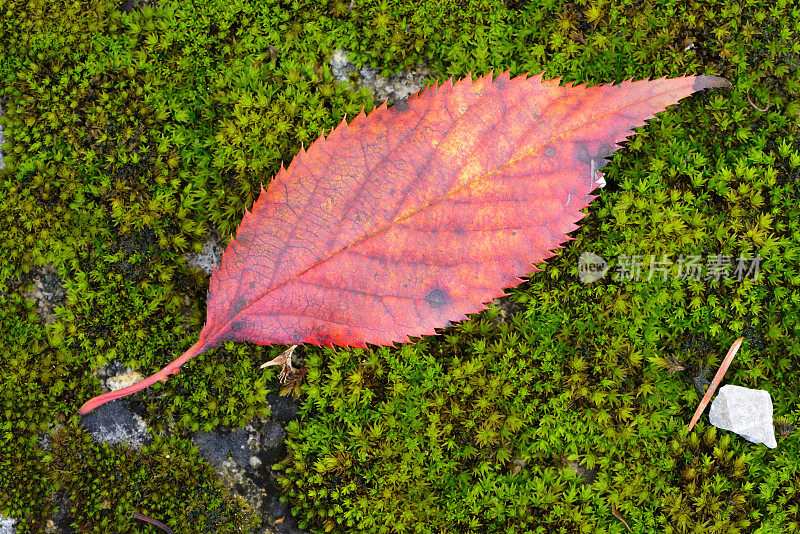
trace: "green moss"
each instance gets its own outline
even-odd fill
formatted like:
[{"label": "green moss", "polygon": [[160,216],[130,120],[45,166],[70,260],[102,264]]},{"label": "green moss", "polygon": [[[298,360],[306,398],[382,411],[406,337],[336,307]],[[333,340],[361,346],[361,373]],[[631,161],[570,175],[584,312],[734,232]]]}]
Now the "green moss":
[{"label": "green moss", "polygon": [[[799,214],[800,11],[790,1],[500,2],[283,1],[204,2],[190,7],[167,0],[123,14],[115,1],[72,2],[55,9],[45,0],[9,0],[0,7],[0,83],[7,168],[0,171],[0,357],[4,417],[0,426],[0,513],[19,518],[22,531],[37,531],[53,508],[55,491],[67,495],[77,530],[133,530],[133,510],[179,525],[195,520],[198,531],[244,528],[247,514],[213,482],[211,472],[184,441],[187,432],[266,417],[275,370],[255,370],[283,349],[231,343],[189,363],[180,375],[139,395],[151,426],[175,435],[140,451],[94,445],[79,428],[75,408],[100,390],[90,372],[113,359],[150,374],[192,344],[202,323],[208,276],[187,267],[184,252],[199,251],[209,230],[230,235],[269,178],[317,135],[374,104],[366,90],[334,81],[328,62],[335,48],[345,48],[358,66],[370,64],[385,75],[426,61],[434,79],[489,72],[538,73],[582,83],[702,73],[727,76],[734,90],[700,94],[663,113],[603,169],[608,181],[570,245],[500,304],[443,333],[401,348],[360,351],[306,349],[308,371],[302,419],[291,427],[290,454],[281,464],[287,499],[311,529],[355,531],[437,531],[456,525],[466,531],[624,531],[609,509],[613,502],[635,531],[798,532],[797,432],[789,433],[772,452],[701,425],[691,435],[681,431],[699,400],[692,380],[702,367],[715,368],[736,336],[746,340],[725,381],[771,391],[777,415],[797,426]],[[761,257],[759,278],[688,281],[677,277],[680,255]],[[53,264],[68,291],[52,325],[44,325],[24,296],[37,266]],[[609,259],[612,270],[602,281],[582,285],[577,278],[578,259],[585,250]],[[625,256],[642,255],[642,280],[614,277]],[[575,461],[598,471],[593,485],[582,484],[568,467]],[[671,260],[670,277],[646,280],[649,264]],[[680,359],[686,370],[669,375],[667,359]],[[41,448],[40,433],[54,434],[52,451]]]},{"label": "green moss", "polygon": [[177,532],[189,529],[193,532],[241,532],[257,523],[243,511],[243,503],[230,497],[208,464],[203,461],[195,447],[188,440],[155,438],[153,442],[139,450],[97,445],[89,435],[76,428],[66,428],[53,437],[50,467],[52,480],[63,488],[71,505],[69,512],[73,519],[73,525],[86,530],[128,532],[145,527],[132,516],[136,511],[157,519]]}]

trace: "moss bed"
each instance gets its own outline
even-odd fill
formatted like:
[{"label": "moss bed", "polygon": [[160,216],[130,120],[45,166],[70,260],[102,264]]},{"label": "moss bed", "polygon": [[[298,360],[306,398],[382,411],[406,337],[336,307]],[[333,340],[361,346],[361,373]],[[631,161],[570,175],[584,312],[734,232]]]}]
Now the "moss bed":
[{"label": "moss bed", "polygon": [[[204,319],[208,275],[188,265],[186,253],[199,252],[210,231],[228,237],[280,165],[325,129],[376,105],[368,89],[334,79],[329,62],[336,49],[345,49],[357,69],[368,65],[386,76],[424,64],[434,80],[489,72],[538,73],[584,84],[699,73],[726,76],[734,89],[701,93],[660,115],[604,168],[607,183],[571,242],[547,266],[480,315],[409,345],[365,350],[302,348],[307,369],[300,418],[289,424],[288,456],[276,466],[285,497],[304,528],[317,532],[627,532],[611,505],[635,532],[800,533],[800,431],[799,386],[800,184],[800,6],[788,0],[377,1],[373,0],[290,1],[208,0],[202,2],[5,0],[0,7],[0,84],[5,168],[0,171],[0,515],[15,518],[18,532],[42,532],[61,496],[68,502],[72,527],[79,532],[157,532],[131,517],[135,510],[157,518],[178,532],[245,532],[255,524],[251,510],[227,492],[187,436],[198,428],[239,427],[270,413],[266,395],[277,388],[275,368],[257,369],[284,348],[229,344],[192,361],[177,378],[136,395],[149,426],[165,434],[141,449],[97,444],[82,426],[76,408],[101,390],[94,371],[113,360],[150,375],[194,343]],[[725,381],[772,393],[779,447],[771,450],[710,426],[705,416],[691,433],[685,428],[700,398],[693,381],[703,367],[715,370],[733,340],[746,339]],[[677,270],[679,256],[760,258],[758,276],[681,278]],[[65,290],[46,320],[30,296],[45,270]],[[578,281],[579,256],[587,250],[609,261],[611,272],[589,285]],[[667,277],[647,278],[650,261],[674,261]],[[642,277],[627,277],[621,267],[634,255],[642,258]],[[685,368],[672,374],[673,358]]]}]

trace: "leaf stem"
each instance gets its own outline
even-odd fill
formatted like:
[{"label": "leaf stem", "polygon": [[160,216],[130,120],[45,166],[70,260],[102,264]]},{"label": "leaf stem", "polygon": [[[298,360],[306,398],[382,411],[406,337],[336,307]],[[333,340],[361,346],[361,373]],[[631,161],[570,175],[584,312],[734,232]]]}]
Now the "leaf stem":
[{"label": "leaf stem", "polygon": [[156,373],[136,383],[121,389],[96,396],[92,398],[82,405],[78,412],[82,416],[86,415],[98,407],[106,403],[126,396],[139,391],[159,381],[166,382],[170,375],[178,374],[180,366],[195,356],[199,355],[207,349],[208,345],[206,341],[201,339],[178,358]]},{"label": "leaf stem", "polygon": [[688,428],[690,432],[699,419],[709,401],[719,385],[724,375],[742,343],[744,338],[740,337],[733,343],[715,376],[712,381],[694,414]]}]

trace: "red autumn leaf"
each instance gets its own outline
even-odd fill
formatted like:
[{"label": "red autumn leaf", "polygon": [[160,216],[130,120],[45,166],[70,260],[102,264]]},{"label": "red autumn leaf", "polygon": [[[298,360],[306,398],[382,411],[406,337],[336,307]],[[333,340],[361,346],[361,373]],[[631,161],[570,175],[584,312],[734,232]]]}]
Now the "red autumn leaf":
[{"label": "red autumn leaf", "polygon": [[383,105],[367,116],[361,113],[348,125],[344,121],[325,138],[321,137],[297,155],[287,169],[282,168],[243,219],[210,282],[207,321],[196,344],[164,369],[135,385],[91,399],[80,410],[81,415],[106,402],[133,393],[169,376],[188,360],[231,339],[262,344],[387,345],[423,335],[486,308],[484,304],[504,294],[570,238],[590,201],[605,161],[636,128],[669,105],[701,89],[731,86],[726,80],[711,75],[594,86],[560,86],[557,80],[522,76],[511,79],[506,72],[493,81],[490,75],[474,80],[450,81],[387,108]]}]

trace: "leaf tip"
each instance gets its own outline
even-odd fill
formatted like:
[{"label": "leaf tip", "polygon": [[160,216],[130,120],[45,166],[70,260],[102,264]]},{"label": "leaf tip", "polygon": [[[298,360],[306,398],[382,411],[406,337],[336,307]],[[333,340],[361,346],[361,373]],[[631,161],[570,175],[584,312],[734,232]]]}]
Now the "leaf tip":
[{"label": "leaf tip", "polygon": [[694,76],[693,90],[698,91],[711,88],[731,88],[733,87],[730,81],[722,77],[709,75]]},{"label": "leaf tip", "polygon": [[531,76],[525,79],[528,81],[535,84],[539,84],[542,83],[543,77],[545,73],[541,72],[539,73]]}]

